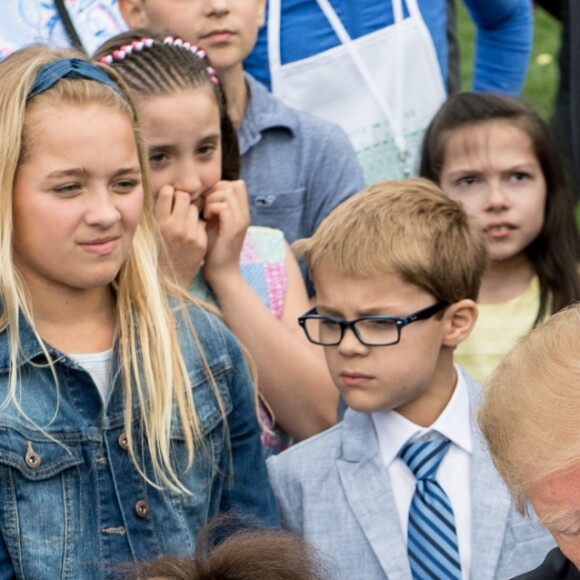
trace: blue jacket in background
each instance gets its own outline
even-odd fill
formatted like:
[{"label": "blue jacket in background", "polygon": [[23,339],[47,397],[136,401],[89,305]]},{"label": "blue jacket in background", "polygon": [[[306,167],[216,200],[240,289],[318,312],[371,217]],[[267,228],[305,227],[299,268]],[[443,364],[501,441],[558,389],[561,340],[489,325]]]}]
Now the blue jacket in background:
[{"label": "blue jacket in background", "polygon": [[[533,15],[530,0],[464,0],[477,29],[473,82],[473,90],[499,92],[515,96],[520,93],[525,77],[532,44]],[[285,64],[306,58],[338,45],[339,41],[330,25],[314,0],[284,0],[282,4],[281,61]],[[394,22],[391,0],[329,0],[351,37],[356,39]],[[447,13],[446,0],[418,0],[418,5],[426,25],[431,35],[439,61],[443,78],[447,79],[447,44],[446,33]],[[270,79],[267,50],[267,24],[260,31],[257,44],[245,63],[246,69],[260,81],[270,87]]]},{"label": "blue jacket in background", "polygon": [[[0,578],[81,578],[85,580],[107,578],[119,563],[152,559],[167,554],[192,555],[198,530],[216,513],[233,509],[277,525],[278,517],[262,453],[253,387],[239,345],[222,323],[201,309],[191,308],[187,311],[197,332],[222,399],[229,430],[224,428],[221,411],[190,333],[186,315],[178,315],[179,338],[189,375],[196,409],[207,446],[197,450],[193,467],[186,472],[187,456],[182,433],[177,419],[171,432],[173,457],[190,496],[157,489],[143,479],[128,456],[124,426],[124,396],[118,359],[113,365],[111,394],[105,409],[90,375],[66,356],[49,348],[60,387],[57,393],[51,371],[29,326],[22,324],[18,401],[22,411],[12,403],[0,410]],[[140,410],[134,401],[133,435],[137,453],[149,477],[153,478],[147,447],[139,427]],[[7,333],[0,333],[0,400],[7,394],[10,357]],[[33,425],[43,426],[45,434]]]}]

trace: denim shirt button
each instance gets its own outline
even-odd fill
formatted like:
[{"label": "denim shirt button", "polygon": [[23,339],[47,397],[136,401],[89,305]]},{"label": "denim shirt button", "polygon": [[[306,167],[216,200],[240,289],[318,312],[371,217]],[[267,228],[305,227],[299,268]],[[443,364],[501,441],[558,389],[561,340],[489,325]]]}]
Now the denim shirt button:
[{"label": "denim shirt button", "polygon": [[135,508],[137,515],[141,518],[145,519],[149,517],[150,513],[150,507],[147,501],[143,500],[141,500],[136,503]]},{"label": "denim shirt button", "polygon": [[128,450],[129,447],[128,442],[128,438],[126,433],[122,433],[118,438],[118,443],[122,450]]},{"label": "denim shirt button", "polygon": [[32,469],[36,469],[40,466],[41,462],[41,458],[39,454],[32,449],[32,443],[28,440],[27,451],[25,457],[25,461],[27,466]]}]

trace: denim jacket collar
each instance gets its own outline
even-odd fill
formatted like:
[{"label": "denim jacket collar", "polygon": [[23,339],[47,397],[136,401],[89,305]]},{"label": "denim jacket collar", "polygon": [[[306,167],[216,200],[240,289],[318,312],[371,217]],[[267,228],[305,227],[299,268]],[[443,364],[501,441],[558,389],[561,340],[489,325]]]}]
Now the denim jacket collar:
[{"label": "denim jacket collar", "polygon": [[[30,325],[21,311],[18,318],[20,349],[17,359],[17,364],[21,366],[31,360],[35,360],[39,357],[44,357],[43,348]],[[9,370],[11,366],[10,351],[10,344],[8,336],[8,332],[6,329],[0,333],[0,372]],[[62,353],[45,343],[45,349],[53,356],[62,356]]]}]

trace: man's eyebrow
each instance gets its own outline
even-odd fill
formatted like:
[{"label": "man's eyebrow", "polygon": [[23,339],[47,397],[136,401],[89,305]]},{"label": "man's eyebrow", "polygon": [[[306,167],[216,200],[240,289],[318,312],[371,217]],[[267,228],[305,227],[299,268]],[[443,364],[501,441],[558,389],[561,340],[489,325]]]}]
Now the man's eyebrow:
[{"label": "man's eyebrow", "polygon": [[561,509],[563,510],[554,511],[538,518],[541,524],[547,528],[551,527],[566,520],[580,519],[580,510]]}]

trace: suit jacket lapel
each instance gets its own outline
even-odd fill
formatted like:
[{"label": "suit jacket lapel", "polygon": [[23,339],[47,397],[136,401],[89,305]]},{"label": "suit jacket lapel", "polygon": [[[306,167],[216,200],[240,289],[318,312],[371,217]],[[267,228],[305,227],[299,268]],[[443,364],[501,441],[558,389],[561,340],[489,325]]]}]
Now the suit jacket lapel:
[{"label": "suit jacket lapel", "polygon": [[510,511],[511,501],[509,494],[496,471],[486,447],[486,443],[477,425],[477,414],[481,393],[481,387],[466,375],[470,404],[470,410],[472,421],[473,454],[471,461],[471,506],[472,513],[471,526],[472,530],[471,555],[471,577],[476,577],[480,580],[493,580],[501,552]]},{"label": "suit jacket lapel", "polygon": [[383,465],[372,420],[370,415],[348,411],[344,419],[343,454],[338,463],[339,476],[351,509],[380,564],[387,578],[393,579],[410,578],[410,572],[406,550],[406,543],[403,538],[397,510],[395,505],[387,472]]}]

